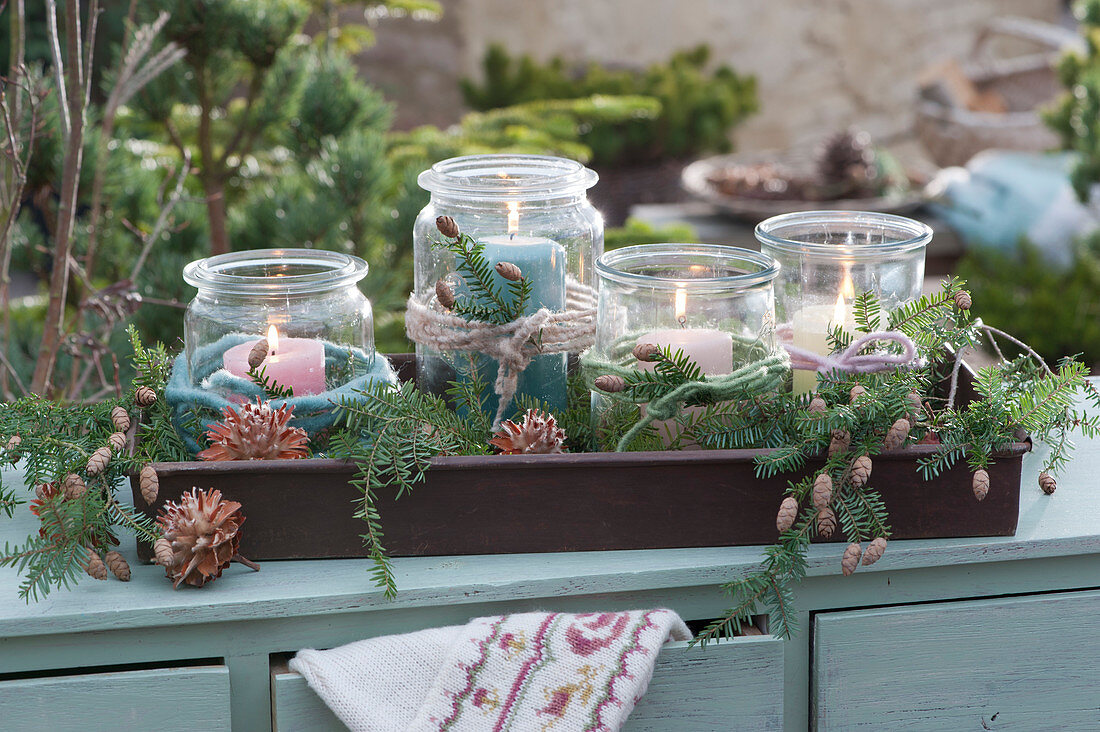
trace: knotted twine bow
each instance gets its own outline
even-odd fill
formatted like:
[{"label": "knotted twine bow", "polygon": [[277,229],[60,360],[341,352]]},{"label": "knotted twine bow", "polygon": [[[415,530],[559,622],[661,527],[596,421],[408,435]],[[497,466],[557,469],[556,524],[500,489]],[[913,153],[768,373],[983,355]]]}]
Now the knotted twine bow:
[{"label": "knotted twine bow", "polygon": [[[849,373],[871,373],[885,371],[911,364],[916,357],[917,350],[913,340],[899,330],[868,333],[863,335],[851,343],[848,348],[838,354],[822,355],[788,343],[782,343],[791,358],[791,368],[826,373],[837,371]],[[903,353],[876,352],[865,354],[859,352],[871,343],[884,341],[895,342],[902,346]]]},{"label": "knotted twine bow", "polygon": [[567,285],[565,311],[553,311],[543,308],[530,315],[500,325],[468,320],[432,307],[432,294],[411,294],[407,303],[406,332],[411,341],[444,352],[478,352],[496,360],[499,364],[494,389],[499,399],[492,429],[499,428],[516,392],[519,376],[536,356],[569,352],[580,352],[592,345],[595,333],[596,290],[571,280]]}]

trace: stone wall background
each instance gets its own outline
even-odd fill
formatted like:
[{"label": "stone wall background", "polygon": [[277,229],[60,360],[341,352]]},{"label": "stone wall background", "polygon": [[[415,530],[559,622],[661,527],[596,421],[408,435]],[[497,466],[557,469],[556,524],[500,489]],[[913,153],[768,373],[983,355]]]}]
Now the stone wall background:
[{"label": "stone wall background", "polygon": [[456,81],[463,76],[478,76],[484,51],[490,42],[503,42],[512,54],[528,53],[542,61],[557,55],[582,63],[591,60],[617,66],[640,67],[668,58],[674,51],[706,42],[716,61],[756,75],[762,110],[736,130],[735,139],[740,149],[767,149],[799,144],[832,130],[855,123],[880,138],[902,135],[912,126],[913,102],[918,76],[929,64],[950,57],[966,57],[978,28],[994,17],[1014,14],[1058,23],[1065,11],[1061,0],[674,0],[443,0],[444,16],[440,22],[417,21],[411,18],[387,18],[377,22],[378,43],[358,59],[364,75],[397,104],[397,125],[403,128],[428,123],[443,125],[456,121],[464,110]]}]

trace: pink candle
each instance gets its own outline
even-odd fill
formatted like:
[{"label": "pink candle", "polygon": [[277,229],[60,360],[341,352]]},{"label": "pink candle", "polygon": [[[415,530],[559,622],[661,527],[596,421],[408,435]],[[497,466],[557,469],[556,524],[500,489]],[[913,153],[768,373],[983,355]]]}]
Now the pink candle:
[{"label": "pink candle", "polygon": [[[325,355],[323,343],[317,340],[300,338],[280,338],[275,327],[271,325],[268,335],[269,349],[268,354],[257,370],[264,370],[267,377],[276,384],[291,388],[296,396],[322,393],[326,390],[325,375]],[[227,350],[223,356],[223,367],[234,375],[247,379],[249,368],[247,361],[250,352],[257,341],[247,341]]]}]

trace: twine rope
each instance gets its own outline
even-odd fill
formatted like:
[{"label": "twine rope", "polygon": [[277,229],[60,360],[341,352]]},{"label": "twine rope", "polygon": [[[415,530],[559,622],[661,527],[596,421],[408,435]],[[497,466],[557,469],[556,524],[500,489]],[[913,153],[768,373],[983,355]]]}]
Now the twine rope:
[{"label": "twine rope", "polygon": [[[886,371],[913,364],[917,355],[917,348],[912,339],[899,330],[867,333],[855,340],[842,352],[838,354],[822,355],[789,343],[783,343],[784,348],[790,354],[791,368],[826,373],[837,371],[849,373],[872,373]],[[860,353],[866,346],[878,342],[894,342],[902,347],[902,353],[894,353],[879,351],[867,354]]]},{"label": "twine rope", "polygon": [[411,293],[407,303],[406,332],[412,342],[443,352],[479,352],[495,360],[499,365],[493,391],[500,397],[492,428],[498,429],[516,393],[519,377],[535,357],[541,355],[583,351],[593,344],[595,335],[597,294],[594,289],[575,281],[568,281],[565,310],[554,311],[544,308],[505,324],[494,324],[472,321],[434,307],[434,295]]}]

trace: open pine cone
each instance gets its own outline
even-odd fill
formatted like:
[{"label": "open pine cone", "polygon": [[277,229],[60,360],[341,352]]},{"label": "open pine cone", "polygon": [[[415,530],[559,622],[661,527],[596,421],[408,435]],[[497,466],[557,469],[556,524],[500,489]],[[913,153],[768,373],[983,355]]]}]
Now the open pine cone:
[{"label": "open pine cone", "polygon": [[237,411],[228,407],[224,409],[222,421],[211,426],[206,434],[212,443],[210,447],[198,453],[199,459],[212,461],[266,459],[294,459],[307,457],[308,436],[304,430],[288,425],[293,413],[293,407],[288,405],[273,410],[268,403],[257,400],[256,404],[246,403]]},{"label": "open pine cone", "polygon": [[871,195],[877,173],[875,162],[875,152],[869,136],[866,132],[856,132],[845,130],[833,134],[824,141],[817,155],[817,173],[825,185],[839,189],[833,192],[849,196]]},{"label": "open pine cone", "polygon": [[555,454],[564,452],[563,445],[566,437],[565,432],[558,427],[553,416],[530,408],[526,413],[521,426],[510,420],[505,421],[489,443],[501,450],[502,454]]},{"label": "open pine cone", "polygon": [[224,500],[220,491],[213,489],[205,491],[194,488],[182,496],[179,502],[167,501],[158,519],[164,538],[171,546],[171,559],[164,563],[166,574],[177,587],[182,583],[200,587],[207,582],[218,578],[238,552],[241,526],[245,519],[238,502]]}]

